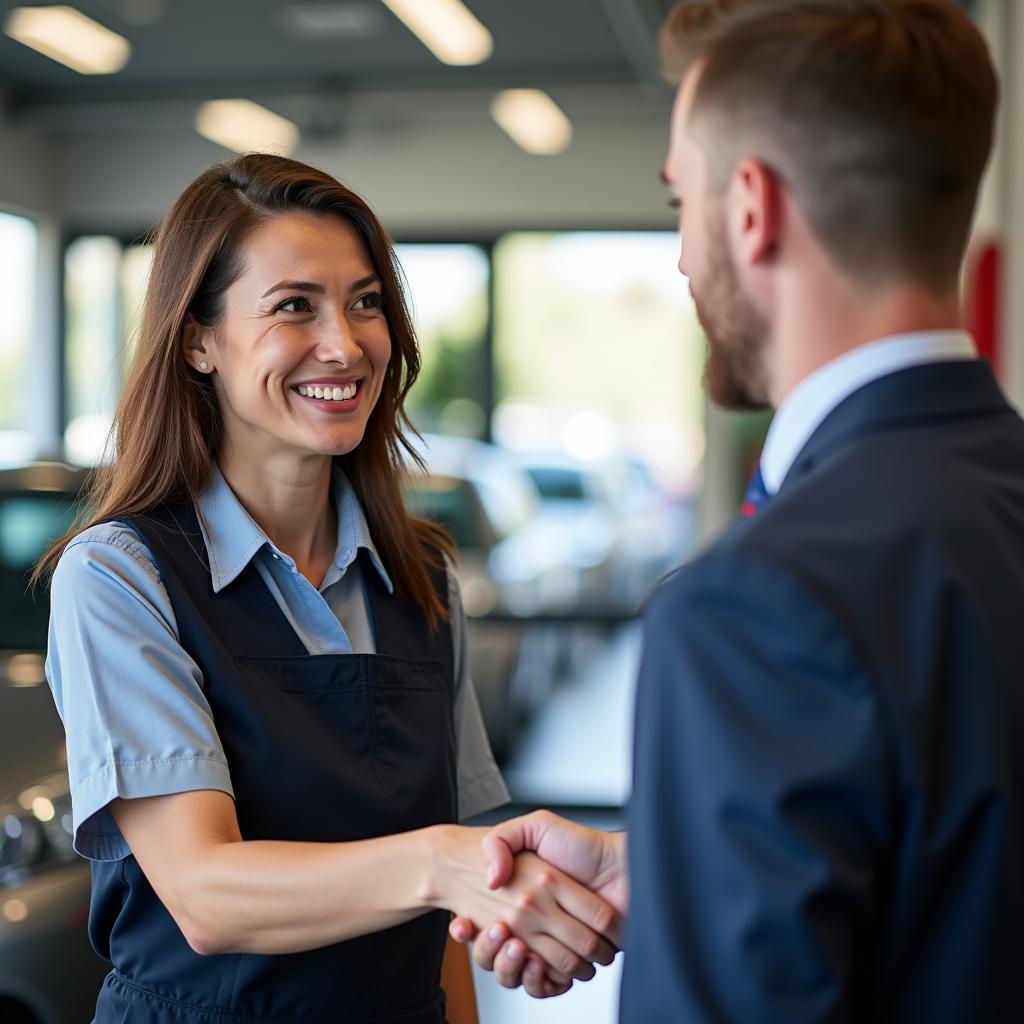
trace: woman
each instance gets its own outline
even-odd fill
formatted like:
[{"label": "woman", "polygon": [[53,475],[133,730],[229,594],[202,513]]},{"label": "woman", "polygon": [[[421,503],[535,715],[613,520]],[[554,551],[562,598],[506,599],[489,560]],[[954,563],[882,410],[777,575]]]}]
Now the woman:
[{"label": "woman", "polygon": [[[595,896],[534,858],[523,858],[511,885],[493,894],[485,884],[479,831],[452,824],[508,798],[486,743],[466,669],[463,617],[442,531],[405,513],[400,494],[405,397],[418,371],[418,357],[390,243],[366,204],[326,174],[280,157],[249,155],[210,169],[185,189],[159,230],[140,338],[115,421],[116,460],[95,486],[92,521],[55,544],[36,572],[54,570],[47,675],[67,733],[77,850],[93,861],[92,942],[114,964],[99,997],[96,1022],[375,1021],[430,1024],[446,1020],[441,975],[448,911],[479,921],[504,920],[567,981],[610,959],[611,912]],[[473,1021],[476,1012],[452,1007],[451,1024]]]}]

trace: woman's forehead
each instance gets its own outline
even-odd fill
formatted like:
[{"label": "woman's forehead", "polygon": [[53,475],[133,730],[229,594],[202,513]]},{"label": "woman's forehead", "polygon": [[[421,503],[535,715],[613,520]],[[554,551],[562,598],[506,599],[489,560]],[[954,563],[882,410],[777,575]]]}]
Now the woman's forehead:
[{"label": "woman's forehead", "polygon": [[270,218],[249,235],[243,246],[245,269],[239,281],[247,279],[256,287],[259,280],[284,276],[308,280],[316,278],[325,286],[367,276],[374,269],[362,240],[350,223],[338,216],[330,214],[318,215],[297,211],[290,211]]}]

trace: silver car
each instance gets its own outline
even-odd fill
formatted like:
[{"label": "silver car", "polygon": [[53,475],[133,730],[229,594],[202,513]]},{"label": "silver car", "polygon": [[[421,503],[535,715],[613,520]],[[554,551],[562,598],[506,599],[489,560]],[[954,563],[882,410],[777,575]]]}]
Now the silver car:
[{"label": "silver car", "polygon": [[63,731],[43,675],[48,608],[45,593],[28,594],[26,574],[51,540],[65,532],[73,517],[73,502],[84,480],[83,473],[61,465],[40,463],[23,469],[0,471],[0,1020],[5,1024],[82,1024],[92,1018],[99,987],[110,966],[92,951],[86,932],[90,894],[90,866],[73,852],[71,814]]}]

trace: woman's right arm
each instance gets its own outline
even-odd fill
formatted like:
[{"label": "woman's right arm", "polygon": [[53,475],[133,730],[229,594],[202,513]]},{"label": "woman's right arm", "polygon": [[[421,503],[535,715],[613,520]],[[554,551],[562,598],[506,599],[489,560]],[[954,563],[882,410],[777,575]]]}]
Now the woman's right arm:
[{"label": "woman's right arm", "polygon": [[486,861],[479,842],[487,830],[446,825],[357,842],[321,843],[258,840],[245,842],[239,831],[232,799],[222,792],[199,791],[129,800],[115,800],[111,812],[144,873],[192,947],[201,954],[237,952],[270,954],[307,950],[387,928],[439,908],[480,921],[503,920],[535,952],[561,973],[584,979],[592,975],[591,961],[609,963],[615,951],[602,936],[617,933],[617,915],[610,907],[584,887],[529,853],[518,858],[509,884],[492,892],[485,881]]}]

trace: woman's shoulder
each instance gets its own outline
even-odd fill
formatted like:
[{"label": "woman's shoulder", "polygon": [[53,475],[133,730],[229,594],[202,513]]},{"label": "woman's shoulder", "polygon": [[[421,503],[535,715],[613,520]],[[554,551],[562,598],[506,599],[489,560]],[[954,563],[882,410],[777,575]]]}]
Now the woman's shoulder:
[{"label": "woman's shoulder", "polygon": [[119,520],[111,520],[90,525],[75,536],[66,546],[57,564],[53,581],[54,590],[64,584],[94,588],[102,582],[137,585],[141,576],[147,584],[154,582],[162,587],[154,557],[139,532],[126,522]]}]

